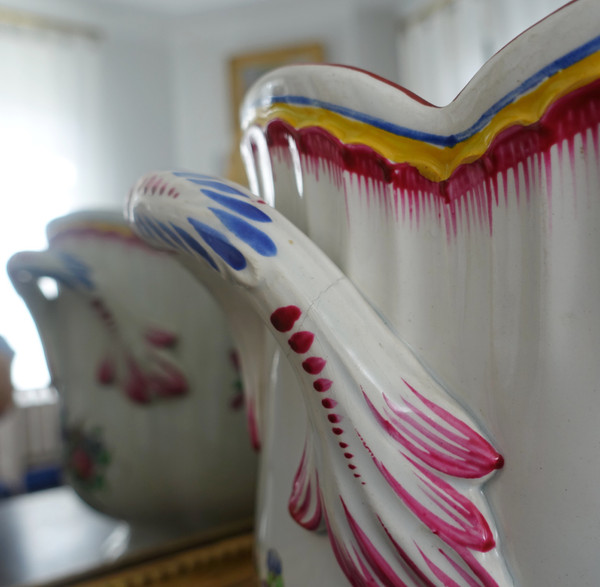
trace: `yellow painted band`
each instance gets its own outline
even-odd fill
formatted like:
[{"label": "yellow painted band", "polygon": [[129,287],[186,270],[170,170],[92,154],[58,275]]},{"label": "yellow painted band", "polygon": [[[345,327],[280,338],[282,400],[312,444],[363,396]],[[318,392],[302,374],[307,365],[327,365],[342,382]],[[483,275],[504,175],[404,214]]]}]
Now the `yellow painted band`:
[{"label": "yellow painted band", "polygon": [[62,235],[60,234],[76,231],[90,231],[99,233],[116,234],[127,237],[132,237],[135,235],[129,226],[120,224],[115,224],[103,221],[82,221],[80,222],[67,223],[58,228],[56,232],[51,235],[51,240]]},{"label": "yellow painted band", "polygon": [[251,123],[262,126],[276,119],[281,119],[297,129],[313,126],[322,127],[345,144],[363,144],[369,146],[386,158],[397,163],[407,162],[416,167],[423,176],[434,181],[445,181],[459,165],[476,160],[484,154],[496,136],[504,130],[515,125],[529,125],[538,121],[550,105],[561,97],[600,78],[600,52],[596,52],[548,78],[531,91],[506,106],[493,117],[487,126],[472,136],[452,147],[440,147],[415,139],[399,136],[366,123],[354,120],[319,107],[297,106],[279,103],[257,109]]}]

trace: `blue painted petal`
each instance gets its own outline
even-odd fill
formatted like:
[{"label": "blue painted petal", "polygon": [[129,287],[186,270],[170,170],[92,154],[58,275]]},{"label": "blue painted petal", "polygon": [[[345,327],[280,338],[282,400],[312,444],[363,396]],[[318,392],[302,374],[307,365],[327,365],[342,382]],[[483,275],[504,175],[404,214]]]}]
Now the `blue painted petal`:
[{"label": "blue painted petal", "polygon": [[244,197],[244,198],[248,199],[248,195],[242,191],[230,185],[220,181],[213,178],[209,178],[207,179],[189,179],[189,181],[198,185],[210,188],[214,188],[224,192]]},{"label": "blue painted petal", "polygon": [[236,270],[243,270],[246,266],[246,260],[242,253],[228,241],[227,237],[213,228],[188,216],[188,221],[200,235],[211,249],[225,261],[229,265]]},{"label": "blue painted petal", "polygon": [[272,222],[271,218],[264,212],[248,202],[241,201],[231,197],[223,195],[206,188],[202,188],[201,192],[214,201],[225,207],[250,220],[260,222]]},{"label": "blue painted petal", "polygon": [[176,233],[168,226],[164,222],[157,221],[158,224],[163,231],[168,235],[171,240],[181,248],[185,250],[185,245]]},{"label": "blue painted petal", "polygon": [[182,171],[173,171],[172,174],[177,177],[192,178],[207,179],[211,180],[215,178],[214,177],[204,174]]},{"label": "blue painted petal", "polygon": [[277,253],[277,247],[271,238],[266,234],[244,220],[224,210],[215,208],[209,208],[225,226],[229,230],[239,238],[250,246],[261,255],[266,257],[275,256]]},{"label": "blue painted petal", "polygon": [[175,224],[171,223],[172,226],[182,239],[191,249],[195,251],[211,265],[215,270],[219,271],[218,267],[205,249],[188,233],[183,229]]}]

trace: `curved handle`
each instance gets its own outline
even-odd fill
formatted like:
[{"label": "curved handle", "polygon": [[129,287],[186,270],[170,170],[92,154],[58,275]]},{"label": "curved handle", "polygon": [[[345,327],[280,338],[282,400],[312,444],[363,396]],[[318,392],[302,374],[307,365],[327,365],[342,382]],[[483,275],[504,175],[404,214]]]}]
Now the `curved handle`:
[{"label": "curved handle", "polygon": [[59,259],[52,251],[26,251],[17,253],[10,258],[7,265],[7,271],[13,285],[26,304],[33,318],[39,333],[52,377],[56,376],[55,366],[56,362],[53,356],[54,343],[58,327],[55,309],[56,300],[48,298],[39,287],[39,278],[47,277],[59,281],[68,282],[69,277]]},{"label": "curved handle", "polygon": [[[368,566],[387,585],[400,578],[411,583],[410,567],[432,584],[513,584],[495,540],[498,535],[481,486],[504,462],[473,418],[391,330],[347,278],[314,243],[276,211],[239,186],[200,174],[160,172],[142,178],[131,192],[128,213],[138,233],[153,246],[177,252],[186,265],[230,310],[248,314],[251,307],[260,316],[295,369],[310,420],[305,448],[289,501],[290,514],[306,529],[317,529],[327,520],[331,543],[346,574],[369,584]],[[451,550],[466,562],[461,573],[445,552]],[[398,564],[398,546],[406,563]],[[254,345],[250,337],[242,346]],[[470,569],[467,583],[464,571]]]}]

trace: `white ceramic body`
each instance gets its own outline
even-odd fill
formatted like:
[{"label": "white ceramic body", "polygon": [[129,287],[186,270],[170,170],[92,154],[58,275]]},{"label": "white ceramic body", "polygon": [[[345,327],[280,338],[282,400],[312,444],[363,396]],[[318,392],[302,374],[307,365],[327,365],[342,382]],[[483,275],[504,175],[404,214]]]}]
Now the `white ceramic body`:
[{"label": "white ceramic body", "polygon": [[[518,162],[487,174],[475,165],[446,201],[418,182],[379,180],[386,165],[369,156],[353,166],[346,164],[352,151],[334,139],[319,146],[309,127],[337,123],[328,107],[301,110],[307,103],[333,105],[405,128],[447,136],[468,129],[486,111],[539,70],[600,34],[600,14],[596,2],[575,2],[525,34],[492,59],[453,103],[442,110],[421,104],[385,82],[353,70],[306,66],[277,71],[258,82],[245,101],[246,157],[255,190],[301,228],[343,270],[377,310],[481,423],[505,459],[505,466],[485,487],[498,526],[502,551],[516,584],[531,586],[560,585],[596,586],[600,575],[600,491],[597,483],[600,466],[598,415],[600,408],[600,272],[597,256],[600,249],[600,226],[598,117],[578,103],[563,107],[564,119],[588,118],[572,136],[556,131],[556,139],[518,159],[518,145],[508,145]],[[325,536],[305,531],[287,513],[290,488],[304,441],[305,424],[299,421],[302,409],[293,374],[280,362],[266,425],[258,535],[263,578],[268,574],[265,562],[269,547],[279,550],[286,587],[341,584],[343,579]],[[280,97],[307,97],[288,120],[288,132],[265,131],[266,121],[279,120],[293,110],[277,113]],[[346,143],[362,144],[370,126],[347,128]],[[580,72],[591,84],[597,77],[597,61]],[[597,88],[590,98],[592,112],[600,98]],[[419,145],[405,160],[419,162]],[[279,440],[284,433],[288,440],[283,448]],[[265,116],[264,104],[273,107]]]},{"label": "white ceramic body", "polygon": [[[234,348],[223,314],[210,295],[167,254],[149,248],[132,233],[119,212],[80,212],[55,220],[48,225],[49,248],[43,252],[19,253],[8,262],[12,280],[32,312],[43,342],[53,382],[59,392],[65,436],[65,464],[68,481],[88,504],[113,516],[138,523],[176,527],[202,528],[250,518],[254,506],[256,457],[249,440],[239,384],[240,376],[232,356]],[[54,300],[45,298],[35,283],[40,276],[57,280],[60,293]]]}]

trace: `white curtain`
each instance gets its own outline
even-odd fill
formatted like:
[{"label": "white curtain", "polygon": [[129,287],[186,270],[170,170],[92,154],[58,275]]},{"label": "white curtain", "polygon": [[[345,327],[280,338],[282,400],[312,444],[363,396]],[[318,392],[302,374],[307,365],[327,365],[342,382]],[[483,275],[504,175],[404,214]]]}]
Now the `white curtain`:
[{"label": "white curtain", "polygon": [[452,101],[483,64],[500,48],[531,25],[566,3],[566,0],[432,0],[418,5],[419,9],[411,14],[403,21],[398,37],[399,78],[402,85],[434,104],[445,105]]},{"label": "white curtain", "polygon": [[45,226],[49,220],[81,206],[90,196],[89,189],[99,189],[97,180],[100,176],[96,168],[99,152],[98,127],[99,121],[98,86],[100,78],[99,41],[86,35],[39,28],[17,28],[0,24],[0,201],[2,205],[0,216],[0,332],[16,352],[13,368],[13,380],[16,388],[33,388],[48,385],[49,378],[36,329],[24,304],[14,291],[5,272],[6,261],[16,251],[46,248]]}]

